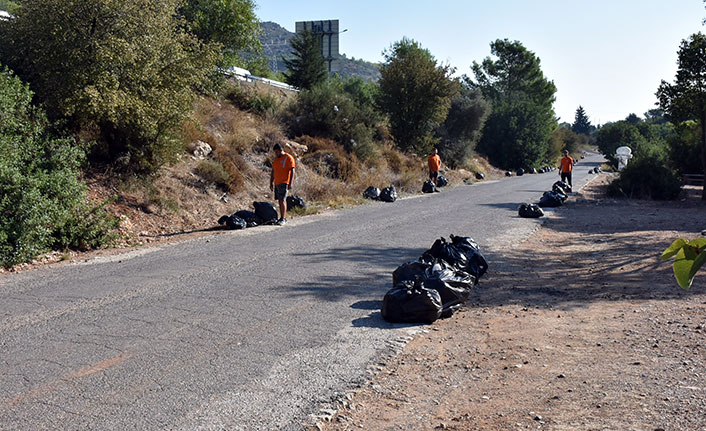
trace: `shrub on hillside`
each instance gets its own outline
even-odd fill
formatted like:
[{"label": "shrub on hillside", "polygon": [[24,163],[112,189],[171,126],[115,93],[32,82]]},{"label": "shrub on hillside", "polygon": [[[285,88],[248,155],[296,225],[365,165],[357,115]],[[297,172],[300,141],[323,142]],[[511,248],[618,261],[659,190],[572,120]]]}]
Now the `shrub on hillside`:
[{"label": "shrub on hillside", "polygon": [[667,166],[663,158],[655,154],[651,154],[633,160],[620,172],[620,177],[608,185],[607,194],[612,197],[647,198],[658,200],[669,200],[677,198],[681,190],[680,180],[674,171]]},{"label": "shrub on hillside", "polygon": [[240,109],[263,117],[276,114],[281,104],[280,100],[272,94],[264,91],[259,91],[253,87],[245,88],[236,83],[228,86],[225,92],[224,97]]},{"label": "shrub on hillside", "polygon": [[298,142],[308,146],[308,150],[302,157],[302,161],[311,169],[320,175],[334,179],[338,179],[347,183],[353,183],[357,181],[360,176],[360,163],[355,155],[347,153],[341,145],[329,139],[319,138],[304,137],[297,140]]},{"label": "shrub on hillside", "polygon": [[301,92],[296,102],[292,103],[284,113],[283,120],[289,129],[290,134],[296,136],[308,135],[332,139],[342,145],[347,152],[360,152],[362,156],[371,155],[367,149],[371,144],[374,128],[367,124],[363,115],[349,95],[338,84],[325,83]]},{"label": "shrub on hillside", "polygon": [[91,208],[86,201],[85,187],[79,180],[79,168],[84,156],[83,152],[68,139],[53,138],[46,131],[47,122],[43,113],[31,105],[32,92],[7,70],[0,72],[0,265],[7,267],[27,261],[50,249],[74,248],[83,249],[99,247],[111,238],[111,229],[115,227],[117,222],[106,215],[101,206]]}]

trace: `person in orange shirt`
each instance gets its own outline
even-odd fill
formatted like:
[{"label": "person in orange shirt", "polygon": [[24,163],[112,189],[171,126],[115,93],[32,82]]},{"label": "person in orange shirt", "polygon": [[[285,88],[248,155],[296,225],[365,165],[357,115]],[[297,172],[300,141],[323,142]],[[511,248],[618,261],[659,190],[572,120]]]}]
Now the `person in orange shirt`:
[{"label": "person in orange shirt", "polygon": [[564,157],[560,160],[560,172],[561,180],[567,183],[572,188],[572,172],[573,166],[575,162],[569,155],[568,150],[563,150]]},{"label": "person in orange shirt", "polygon": [[428,158],[429,175],[429,179],[433,181],[436,186],[438,186],[437,180],[439,172],[441,165],[441,160],[438,154],[438,149],[435,147],[432,151],[431,155]]},{"label": "person in orange shirt", "polygon": [[288,192],[291,188],[295,175],[295,167],[296,165],[294,157],[283,151],[282,147],[279,143],[274,145],[273,150],[275,154],[275,158],[272,163],[272,170],[270,180],[270,188],[274,193],[274,198],[278,201],[280,210],[280,218],[277,223],[280,225],[286,224],[287,207],[286,200]]}]

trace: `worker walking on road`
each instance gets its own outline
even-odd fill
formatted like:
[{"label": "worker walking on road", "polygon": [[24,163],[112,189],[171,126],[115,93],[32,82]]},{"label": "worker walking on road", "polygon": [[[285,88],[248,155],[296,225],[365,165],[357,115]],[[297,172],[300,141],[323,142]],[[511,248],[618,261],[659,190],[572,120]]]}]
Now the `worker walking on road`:
[{"label": "worker walking on road", "polygon": [[438,188],[438,181],[437,183],[440,168],[441,166],[441,160],[438,154],[438,149],[435,147],[432,151],[431,155],[428,158],[429,175],[429,179],[433,181]]},{"label": "worker walking on road", "polygon": [[561,180],[566,183],[572,188],[572,174],[573,166],[575,162],[569,155],[569,150],[563,150],[563,157],[560,162],[560,172]]},{"label": "worker walking on road", "polygon": [[274,193],[274,198],[278,201],[280,210],[280,217],[277,224],[284,225],[287,221],[287,205],[286,200],[288,192],[291,188],[295,175],[295,160],[293,156],[283,151],[282,147],[279,143],[274,145],[273,150],[275,154],[275,158],[272,163],[272,170],[270,180],[270,188]]}]

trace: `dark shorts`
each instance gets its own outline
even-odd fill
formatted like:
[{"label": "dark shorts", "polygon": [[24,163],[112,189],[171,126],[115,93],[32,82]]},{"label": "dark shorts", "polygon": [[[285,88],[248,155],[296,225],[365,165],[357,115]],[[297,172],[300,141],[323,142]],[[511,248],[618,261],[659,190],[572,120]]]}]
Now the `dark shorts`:
[{"label": "dark shorts", "polygon": [[436,180],[438,177],[439,172],[438,171],[434,171],[429,173],[429,178],[432,180]]},{"label": "dark shorts", "polygon": [[274,190],[274,194],[275,200],[282,201],[286,199],[288,192],[288,184],[284,183],[280,184],[275,185]]}]

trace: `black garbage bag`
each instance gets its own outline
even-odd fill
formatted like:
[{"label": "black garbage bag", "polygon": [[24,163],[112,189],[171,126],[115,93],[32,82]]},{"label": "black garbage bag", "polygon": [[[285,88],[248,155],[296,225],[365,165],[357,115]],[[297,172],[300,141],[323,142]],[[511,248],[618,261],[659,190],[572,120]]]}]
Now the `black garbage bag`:
[{"label": "black garbage bag", "polygon": [[383,189],[382,190],[380,194],[380,198],[379,199],[386,202],[395,202],[398,197],[397,192],[394,186],[390,184],[390,186]]},{"label": "black garbage bag", "polygon": [[525,203],[520,205],[518,212],[519,216],[525,218],[538,218],[544,216],[543,210],[536,204]]},{"label": "black garbage bag", "polygon": [[430,259],[440,259],[451,265],[454,269],[463,271],[473,276],[476,282],[484,275],[488,268],[488,264],[485,258],[482,254],[477,244],[470,237],[459,237],[451,235],[451,243],[447,242],[443,237],[435,241],[431,248],[424,253],[421,260],[429,262]]},{"label": "black garbage bag", "polygon": [[512,175],[514,174],[510,171],[506,171],[505,174],[505,176],[510,177],[514,176]]},{"label": "black garbage bag", "polygon": [[383,300],[381,311],[382,316],[386,321],[396,323],[432,323],[440,317],[442,312],[442,307],[440,295],[438,291],[425,287],[423,282],[418,279],[414,281],[403,281],[387,292]]},{"label": "black garbage bag", "polygon": [[522,168],[521,168],[517,170],[516,173],[517,176],[523,176],[525,174],[525,170]]},{"label": "black garbage bag", "polygon": [[479,246],[472,238],[450,235],[453,245],[465,253],[468,262],[465,267],[460,269],[475,277],[475,283],[488,271],[488,265],[487,261],[481,252]]},{"label": "black garbage bag", "polygon": [[235,215],[227,216],[229,215],[224,215],[218,220],[218,224],[224,225],[230,229],[235,230],[245,229],[247,227],[247,223],[241,218]]},{"label": "black garbage bag", "polygon": [[483,173],[477,172],[475,175],[476,179],[479,180],[483,180],[485,177]]},{"label": "black garbage bag", "polygon": [[262,224],[271,224],[275,223],[278,219],[278,214],[276,208],[271,203],[267,202],[256,202],[258,201],[252,203],[255,210],[255,214],[262,220]]},{"label": "black garbage bag", "polygon": [[437,188],[431,180],[426,180],[423,185],[422,190],[423,193],[431,193],[438,192]]},{"label": "black garbage bag", "polygon": [[550,207],[557,207],[561,206],[563,202],[561,198],[557,193],[553,192],[545,192],[544,194],[538,203],[539,206],[543,208]]},{"label": "black garbage bag", "polygon": [[292,209],[299,208],[304,209],[306,208],[306,204],[303,198],[297,195],[293,195],[291,196],[287,196],[286,201],[287,205],[287,209]]},{"label": "black garbage bag", "polygon": [[566,201],[568,199],[568,195],[561,191],[561,188],[556,188],[555,190],[549,191],[544,193],[544,195],[548,195],[552,194],[557,196],[562,202],[562,203]]},{"label": "black garbage bag", "polygon": [[537,174],[538,172],[536,168],[532,168],[530,171],[531,174]]},{"label": "black garbage bag", "polygon": [[421,261],[408,262],[401,265],[392,273],[393,281],[393,286],[397,286],[401,281],[413,281],[418,278],[423,278],[427,269],[433,265],[425,261]]},{"label": "black garbage bag", "polygon": [[564,194],[568,194],[571,193],[572,189],[570,185],[569,185],[563,181],[558,181],[554,183],[551,190],[556,192],[558,191]]},{"label": "black garbage bag", "polygon": [[468,299],[475,280],[472,276],[462,271],[437,263],[427,269],[423,281],[425,287],[435,290],[439,292],[442,304],[442,312],[441,317],[449,317]]},{"label": "black garbage bag", "polygon": [[448,181],[445,176],[441,175],[437,178],[437,187],[443,187],[447,185],[448,185]]},{"label": "black garbage bag", "polygon": [[363,196],[366,198],[376,200],[380,198],[381,193],[380,189],[376,187],[370,186],[363,192]]},{"label": "black garbage bag", "polygon": [[257,226],[262,224],[262,220],[259,218],[255,212],[247,210],[240,210],[233,214],[243,219],[246,223],[248,228]]}]

